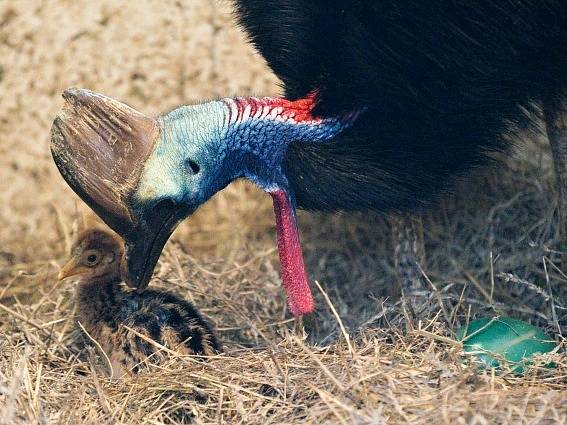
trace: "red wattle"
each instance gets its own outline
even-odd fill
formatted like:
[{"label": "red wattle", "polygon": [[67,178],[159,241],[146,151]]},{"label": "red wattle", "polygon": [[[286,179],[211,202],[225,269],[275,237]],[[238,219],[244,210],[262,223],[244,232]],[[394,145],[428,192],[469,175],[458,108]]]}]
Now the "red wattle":
[{"label": "red wattle", "polygon": [[293,315],[298,316],[313,312],[313,299],[309,286],[304,264],[298,229],[294,210],[289,197],[285,191],[281,190],[270,192],[272,197],[276,221],[277,239],[283,285],[287,295],[289,307]]}]

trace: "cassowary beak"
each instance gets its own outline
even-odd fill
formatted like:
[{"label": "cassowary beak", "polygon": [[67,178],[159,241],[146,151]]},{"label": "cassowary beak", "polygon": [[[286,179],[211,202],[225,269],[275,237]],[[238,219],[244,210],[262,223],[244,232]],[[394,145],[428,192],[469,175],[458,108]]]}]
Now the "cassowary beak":
[{"label": "cassowary beak", "polygon": [[178,223],[191,212],[186,206],[172,205],[173,201],[165,201],[156,204],[142,203],[133,199],[140,182],[144,167],[159,138],[160,128],[157,120],[146,116],[122,103],[102,95],[81,89],[69,89],[64,92],[65,106],[53,123],[51,134],[51,152],[58,169],[71,188],[114,230],[123,237],[126,243],[126,260],[123,266],[123,277],[130,286],[141,288],[147,286],[162,249]]}]

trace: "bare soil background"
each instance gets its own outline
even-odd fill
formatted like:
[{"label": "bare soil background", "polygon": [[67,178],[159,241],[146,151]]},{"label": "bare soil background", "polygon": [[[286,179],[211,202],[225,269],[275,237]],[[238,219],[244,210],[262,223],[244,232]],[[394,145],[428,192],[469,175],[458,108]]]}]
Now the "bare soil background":
[{"label": "bare soil background", "polygon": [[[232,184],[179,228],[162,256],[153,284],[179,292],[194,302],[217,326],[228,353],[204,363],[174,355],[170,362],[145,374],[114,382],[105,377],[103,360],[78,349],[73,342],[72,285],[56,283],[55,274],[65,257],[77,199],[60,177],[50,157],[48,145],[50,124],[62,104],[61,92],[70,86],[84,87],[117,98],[146,113],[158,114],[181,104],[234,95],[278,95],[278,82],[232,21],[230,4],[206,0],[99,0],[0,0],[0,336],[0,423],[434,423],[567,423],[567,362],[564,354],[556,354],[556,370],[533,369],[526,378],[475,371],[461,364],[458,346],[447,342],[457,328],[474,316],[499,314],[518,317],[542,327],[560,343],[567,330],[566,272],[558,267],[554,181],[546,138],[538,134],[517,135],[517,147],[495,167],[476,171],[424,217],[428,259],[423,268],[431,282],[432,321],[407,329],[394,276],[390,228],[387,218],[365,213],[348,216],[299,215],[310,280],[319,282],[336,310],[335,315],[316,286],[317,312],[298,323],[289,319],[279,281],[271,201],[248,183]],[[337,316],[351,335],[346,341]]]}]

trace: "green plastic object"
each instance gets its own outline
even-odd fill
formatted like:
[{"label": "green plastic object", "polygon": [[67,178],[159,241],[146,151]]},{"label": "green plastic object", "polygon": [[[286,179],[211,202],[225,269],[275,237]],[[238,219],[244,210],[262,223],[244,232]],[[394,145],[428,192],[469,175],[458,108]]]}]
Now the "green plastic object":
[{"label": "green plastic object", "polygon": [[[472,321],[467,327],[460,328],[457,334],[457,339],[462,342],[464,352],[472,354],[480,361],[482,367],[500,369],[502,361],[506,363],[516,374],[523,374],[525,366],[531,364],[530,360],[534,355],[546,353],[552,351],[556,346],[555,342],[540,329],[520,320],[509,318],[502,317],[498,318],[483,318]],[[554,367],[550,363],[547,367]]]}]

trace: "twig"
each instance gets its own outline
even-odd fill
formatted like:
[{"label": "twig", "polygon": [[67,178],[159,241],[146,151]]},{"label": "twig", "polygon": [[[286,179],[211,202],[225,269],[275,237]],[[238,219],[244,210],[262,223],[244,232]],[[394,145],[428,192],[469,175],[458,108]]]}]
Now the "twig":
[{"label": "twig", "polygon": [[111,362],[110,359],[99,343],[99,342],[94,339],[87,331],[79,321],[78,320],[78,325],[91,341],[97,346],[107,362],[111,373],[110,375],[110,379],[112,380],[114,376],[114,370]]},{"label": "twig", "polygon": [[89,363],[90,368],[93,378],[93,380],[97,394],[103,410],[107,415],[111,416],[111,411],[103,391],[94,366],[94,357],[91,350],[88,351]]},{"label": "twig", "polygon": [[1,309],[10,314],[14,316],[20,320],[25,322],[26,323],[39,330],[44,330],[43,326],[38,324],[34,321],[30,319],[29,319],[17,312],[13,310],[1,303],[0,304],[0,309]]},{"label": "twig", "polygon": [[554,323],[557,327],[559,335],[563,336],[562,333],[561,327],[559,324],[557,317],[555,306],[555,301],[554,299],[550,281],[547,265],[546,257],[543,257],[543,265],[545,273],[547,288],[549,292],[551,309],[553,321]]},{"label": "twig", "polygon": [[305,353],[316,363],[323,372],[335,385],[339,390],[344,392],[346,389],[344,386],[317,357],[316,355],[307,348],[299,338],[292,336],[292,340],[294,340]]},{"label": "twig", "polygon": [[439,335],[420,329],[416,329],[411,332],[414,334],[427,337],[447,344],[455,347],[462,348],[462,343],[453,339]]},{"label": "twig", "polygon": [[350,337],[344,326],[342,321],[339,315],[329,297],[320,284],[316,279],[315,284],[322,294],[325,300],[332,312],[338,323],[342,333],[345,339],[351,358],[354,358],[355,353],[353,349],[350,341]]}]

